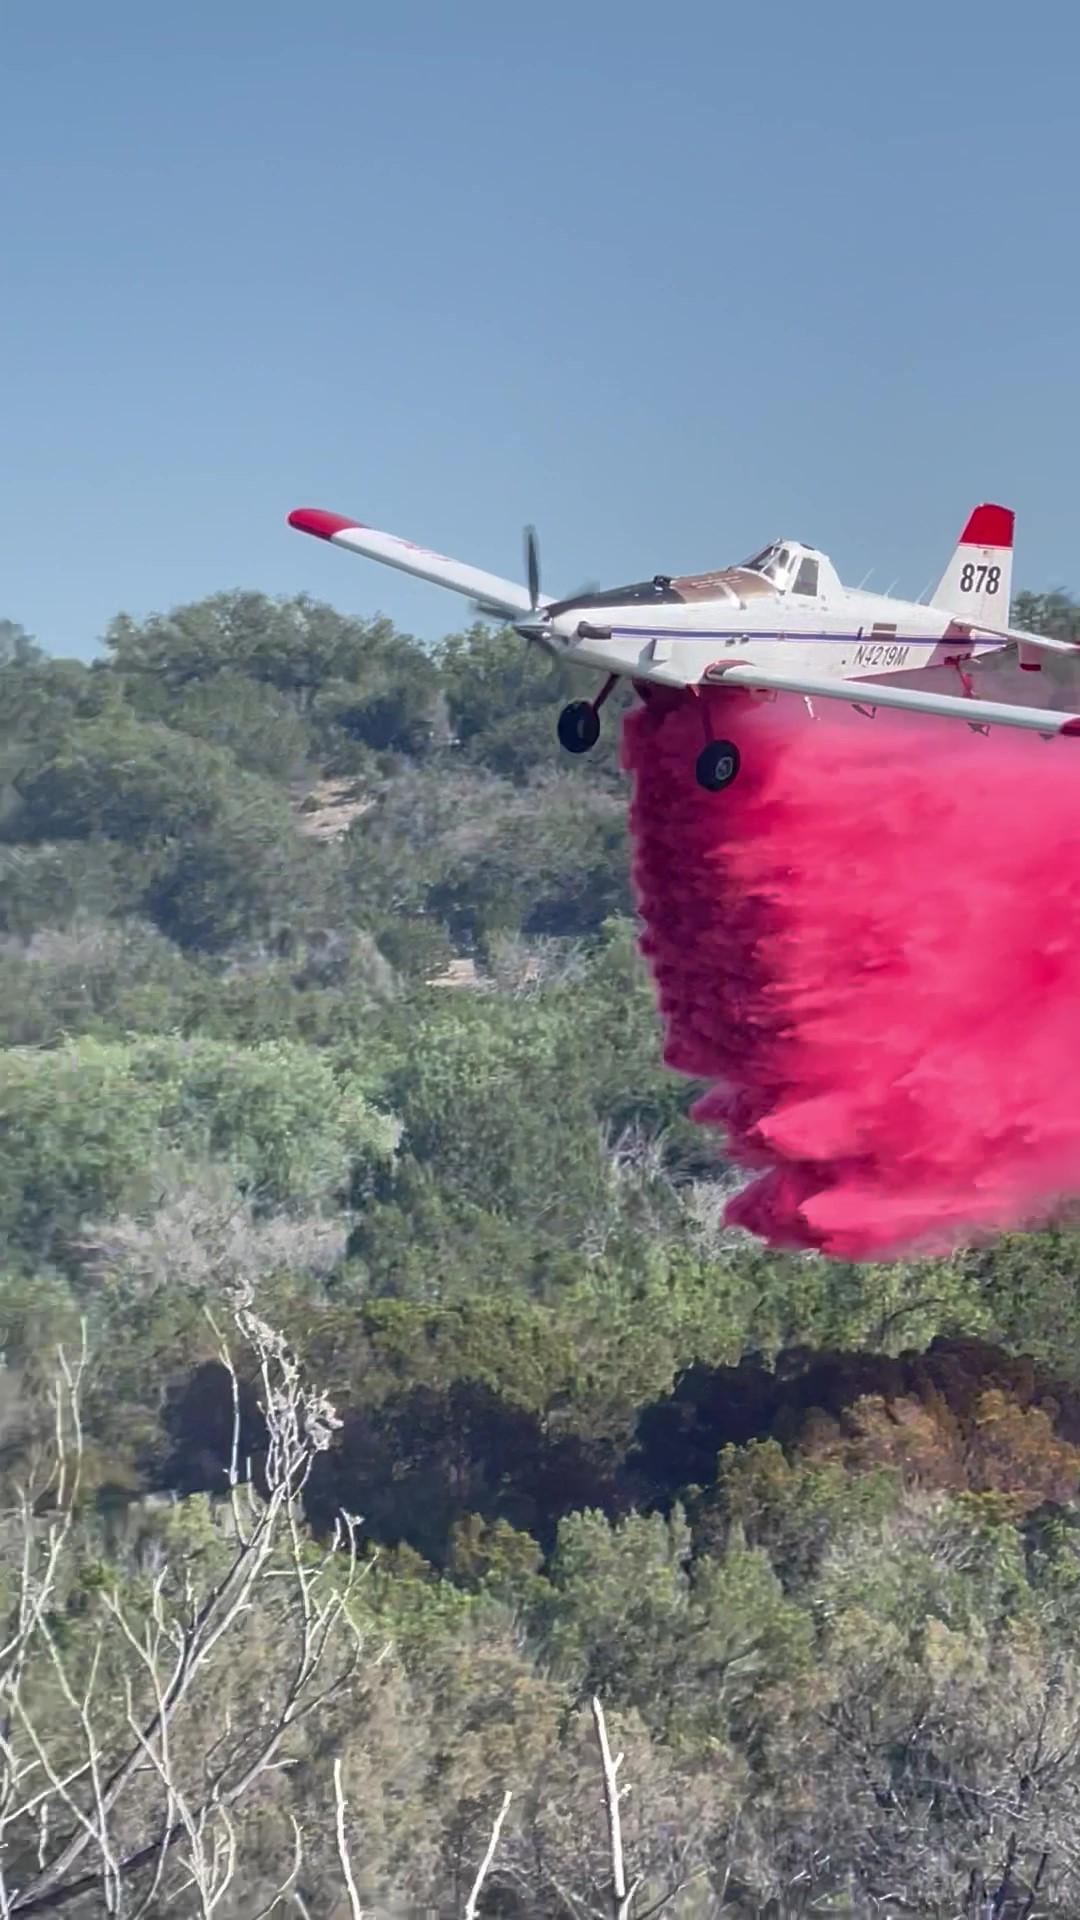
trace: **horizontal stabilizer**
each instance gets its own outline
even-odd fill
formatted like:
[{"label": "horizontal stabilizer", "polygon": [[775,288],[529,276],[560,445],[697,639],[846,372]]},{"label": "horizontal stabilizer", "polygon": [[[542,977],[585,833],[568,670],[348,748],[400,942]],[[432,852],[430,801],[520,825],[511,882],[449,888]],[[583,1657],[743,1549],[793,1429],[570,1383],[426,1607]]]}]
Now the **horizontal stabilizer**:
[{"label": "horizontal stabilizer", "polygon": [[527,588],[419,546],[411,542],[321,509],[300,507],[289,514],[288,521],[292,527],[480,602],[484,608],[510,617],[534,612]]},{"label": "horizontal stabilizer", "polygon": [[1074,641],[1029,633],[1018,629],[1006,629],[996,630],[976,628],[973,635],[977,639],[985,632],[992,632],[994,636],[1013,643],[1021,650],[1025,649],[1057,656],[1071,656],[1075,661],[1080,662],[1080,646]]}]

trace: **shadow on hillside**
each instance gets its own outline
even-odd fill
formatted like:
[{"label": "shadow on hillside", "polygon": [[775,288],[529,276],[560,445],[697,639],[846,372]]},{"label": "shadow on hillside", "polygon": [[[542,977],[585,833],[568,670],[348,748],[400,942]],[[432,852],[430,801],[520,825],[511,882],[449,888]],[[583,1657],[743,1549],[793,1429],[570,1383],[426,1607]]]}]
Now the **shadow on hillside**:
[{"label": "shadow on hillside", "polygon": [[[559,1522],[569,1512],[591,1507],[613,1518],[630,1511],[667,1506],[682,1493],[712,1486],[721,1449],[773,1438],[790,1457],[832,1463],[852,1473],[892,1468],[909,1484],[955,1491],[995,1492],[1009,1497],[1018,1513],[1080,1492],[1080,1391],[1041,1373],[1031,1361],[973,1339],[938,1339],[922,1354],[788,1351],[773,1370],[753,1358],[731,1367],[694,1367],[682,1375],[673,1393],[643,1408],[630,1448],[545,1429],[544,1418],[505,1400],[486,1385],[462,1379],[446,1389],[414,1386],[370,1408],[346,1412],[332,1448],[319,1458],[307,1490],[308,1513],[315,1530],[327,1533],[339,1509],[361,1515],[366,1536],[386,1545],[406,1543],[436,1567],[447,1565],[454,1526],[468,1515],[504,1520],[551,1552]],[[160,1483],[181,1493],[225,1491],[233,1441],[234,1389],[226,1369],[208,1362],[171,1396],[164,1415],[169,1444]],[[253,1383],[240,1383],[240,1461],[258,1483],[265,1459],[266,1431]]]}]

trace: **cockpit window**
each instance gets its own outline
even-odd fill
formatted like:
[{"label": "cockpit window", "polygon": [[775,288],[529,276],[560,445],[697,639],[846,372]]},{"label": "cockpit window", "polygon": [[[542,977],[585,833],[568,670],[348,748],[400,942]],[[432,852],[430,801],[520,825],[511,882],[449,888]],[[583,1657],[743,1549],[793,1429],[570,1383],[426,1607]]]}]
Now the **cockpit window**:
[{"label": "cockpit window", "polygon": [[746,570],[757,572],[773,580],[782,577],[790,564],[791,556],[788,548],[774,543],[743,563]]},{"label": "cockpit window", "polygon": [[816,596],[818,592],[819,572],[817,559],[803,557],[792,590],[796,595]]}]

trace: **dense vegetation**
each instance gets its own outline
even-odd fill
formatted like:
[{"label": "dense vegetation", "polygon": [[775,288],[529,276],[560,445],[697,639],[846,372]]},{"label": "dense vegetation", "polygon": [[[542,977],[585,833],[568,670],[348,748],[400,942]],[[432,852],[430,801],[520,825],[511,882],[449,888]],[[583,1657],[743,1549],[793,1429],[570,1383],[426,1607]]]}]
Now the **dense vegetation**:
[{"label": "dense vegetation", "polygon": [[[321,605],[235,593],[111,629],[94,665],[43,657],[19,629],[0,622],[0,1459],[8,1515],[0,1539],[8,1644],[0,1653],[0,1912],[157,1913],[255,1916],[284,1882],[297,1913],[462,1912],[503,1792],[514,1794],[477,1911],[550,1920],[669,1911],[688,1920],[814,1915],[1064,1916],[1080,1910],[1075,1828],[1080,1781],[1080,1235],[1067,1229],[930,1264],[865,1269],[770,1254],[722,1227],[729,1173],[686,1115],[694,1091],[663,1070],[650,988],[636,953],[617,727],[583,767],[552,748],[560,671],[511,636],[478,625],[433,649]],[[112,1791],[85,1733],[92,1693],[100,1750],[116,1754],[153,1699],[144,1648],[217,1588],[242,1529],[227,1493],[251,1473],[254,1512],[290,1515],[296,1492],[311,1536],[269,1546],[211,1683],[173,1727],[178,1786],[160,1815],[130,1787],[111,1865],[68,1853]],[[190,1815],[227,1721],[237,1781],[257,1728],[245,1719],[293,1660],[311,1577],[346,1606],[360,1658],[288,1733],[290,1770],[262,1773],[228,1816],[239,1859],[214,1906]],[[637,1891],[614,1889],[588,1701],[597,1692],[626,1756],[625,1845]],[[297,1404],[293,1352],[314,1395],[297,1430],[318,1435],[302,1474],[282,1476],[281,1410]],[[328,1768],[348,1804],[356,1897],[347,1905]],[[1078,610],[1062,595],[1017,603],[1030,623],[1072,631]],[[346,1604],[341,1544],[321,1560],[340,1512],[361,1516]],[[56,1553],[36,1614],[25,1570]],[[53,1777],[50,1835],[34,1794]]]}]

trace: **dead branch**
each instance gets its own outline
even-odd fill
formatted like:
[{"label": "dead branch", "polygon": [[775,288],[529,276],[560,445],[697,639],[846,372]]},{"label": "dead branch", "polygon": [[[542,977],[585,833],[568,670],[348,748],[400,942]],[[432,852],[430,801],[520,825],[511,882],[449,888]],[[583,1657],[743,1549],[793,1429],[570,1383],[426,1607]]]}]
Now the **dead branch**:
[{"label": "dead branch", "polygon": [[[279,1757],[290,1731],[353,1682],[365,1651],[350,1608],[359,1569],[356,1520],[343,1515],[328,1549],[315,1556],[304,1527],[301,1502],[316,1456],[329,1445],[337,1420],[329,1402],[303,1385],[297,1363],[282,1338],[243,1303],[234,1311],[234,1325],[256,1360],[268,1443],[260,1497],[240,1485],[238,1380],[225,1340],[218,1343],[233,1384],[233,1441],[228,1477],[235,1541],[226,1566],[197,1594],[188,1575],[174,1598],[175,1569],[161,1569],[139,1614],[117,1586],[102,1596],[102,1619],[79,1679],[50,1622],[72,1548],[83,1448],[79,1403],[87,1348],[73,1366],[61,1356],[55,1397],[52,1515],[43,1527],[38,1515],[42,1495],[24,1494],[13,1520],[22,1531],[16,1600],[0,1653],[0,1920],[55,1912],[93,1893],[106,1914],[136,1920],[158,1909],[168,1860],[176,1859],[185,1877],[173,1893],[194,1893],[204,1920],[210,1920],[236,1876],[238,1843],[232,1812],[262,1776],[287,1762]],[[279,1702],[257,1728],[234,1728],[230,1719],[203,1758],[203,1778],[197,1789],[186,1783],[175,1740],[178,1721],[206,1694],[199,1684],[218,1646],[280,1589],[289,1634]],[[42,1716],[39,1677],[48,1673],[81,1752],[74,1762],[55,1753],[56,1728]],[[124,1721],[109,1732],[102,1673],[106,1644],[126,1657]],[[262,1910],[267,1914],[296,1894],[303,1846],[294,1822],[294,1866]],[[122,1809],[126,1829],[143,1824],[145,1839],[121,1848],[115,1838]],[[21,1886],[12,1883],[18,1854],[35,1862]]]},{"label": "dead branch", "polygon": [[476,1920],[477,1902],[496,1853],[503,1823],[513,1798],[512,1792],[508,1789],[504,1794],[501,1806],[494,1821],[486,1850],[481,1862],[464,1910],[464,1920]]},{"label": "dead branch", "polygon": [[627,1886],[623,1849],[620,1805],[630,1791],[629,1786],[618,1786],[618,1774],[625,1755],[621,1752],[612,1757],[602,1704],[594,1694],[591,1705],[600,1750],[603,1774],[603,1787],[609,1838],[609,1846],[612,1871],[610,1905],[612,1920],[631,1920],[633,1902],[641,1884],[640,1877]]},{"label": "dead branch", "polygon": [[363,1914],[353,1871],[346,1830],[346,1806],[342,1785],[340,1757],[335,1757],[333,1771],[336,1817],[336,1841],[338,1857],[346,1887],[352,1920],[363,1920]]}]

